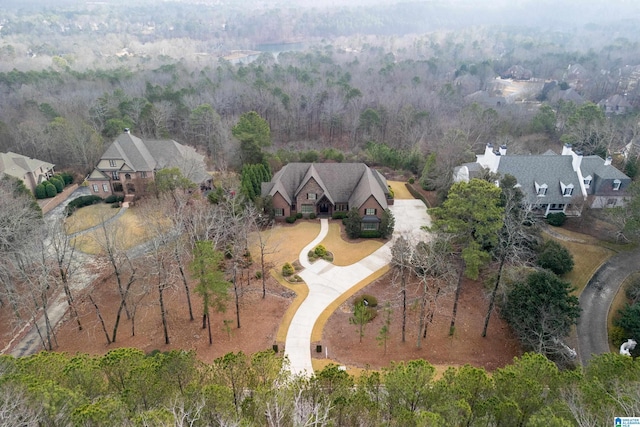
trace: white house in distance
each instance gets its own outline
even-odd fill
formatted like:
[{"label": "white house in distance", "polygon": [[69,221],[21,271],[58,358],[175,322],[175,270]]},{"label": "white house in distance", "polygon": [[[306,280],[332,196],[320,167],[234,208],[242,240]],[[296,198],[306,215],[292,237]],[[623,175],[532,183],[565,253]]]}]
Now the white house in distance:
[{"label": "white house in distance", "polygon": [[476,156],[476,162],[464,164],[454,169],[454,182],[466,181],[481,176],[483,168],[503,176],[509,174],[516,178],[518,187],[523,191],[527,205],[534,212],[546,217],[550,213],[562,212],[566,214],[579,216],[583,205],[593,208],[615,207],[624,204],[625,191],[632,180],[612,165],[610,157],[603,159],[596,155],[585,156],[574,151],[569,143],[565,145],[560,156],[550,150],[541,155],[507,155],[506,146],[501,146],[496,150],[490,142],[486,147],[484,153]]}]

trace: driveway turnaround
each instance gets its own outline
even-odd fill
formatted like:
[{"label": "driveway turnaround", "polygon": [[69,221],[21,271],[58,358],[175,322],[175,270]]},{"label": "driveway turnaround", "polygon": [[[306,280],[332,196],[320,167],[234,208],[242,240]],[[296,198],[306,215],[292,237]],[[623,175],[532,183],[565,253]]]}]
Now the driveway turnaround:
[{"label": "driveway turnaround", "polygon": [[578,349],[581,364],[586,365],[593,355],[599,355],[610,351],[608,342],[607,321],[609,311],[614,298],[623,282],[631,274],[640,270],[640,250],[635,250],[628,252],[622,252],[609,259],[593,276],[581,294],[579,300],[582,311],[577,327]]},{"label": "driveway turnaround", "polygon": [[391,259],[391,247],[395,238],[401,234],[417,241],[427,239],[427,233],[420,227],[431,224],[425,205],[419,200],[397,200],[390,208],[395,218],[395,227],[393,239],[372,254],[349,266],[337,266],[320,259],[312,264],[308,262],[307,253],[324,239],[328,231],[328,220],[321,219],[321,230],[318,236],[301,251],[298,262],[305,268],[298,275],[306,282],[309,291],[308,295],[294,315],[288,330],[285,343],[285,355],[289,358],[291,372],[295,375],[313,376],[313,369],[311,359],[311,337],[313,328],[319,317],[330,304],[354,286],[388,264]]}]

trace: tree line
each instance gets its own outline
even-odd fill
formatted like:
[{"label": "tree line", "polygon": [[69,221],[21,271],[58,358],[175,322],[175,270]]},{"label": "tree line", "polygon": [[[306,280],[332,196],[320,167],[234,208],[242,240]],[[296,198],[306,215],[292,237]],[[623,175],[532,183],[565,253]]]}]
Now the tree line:
[{"label": "tree line", "polygon": [[0,425],[5,426],[112,426],[234,426],[325,426],[332,425],[355,426],[437,426],[446,425],[469,426],[601,426],[611,424],[615,416],[636,416],[639,409],[640,364],[632,358],[613,354],[595,356],[583,370],[561,371],[542,355],[528,353],[491,373],[473,366],[452,367],[437,376],[435,367],[423,360],[393,363],[380,371],[365,370],[355,377],[333,364],[325,367],[310,378],[290,375],[286,360],[267,350],[255,354],[229,353],[209,363],[200,362],[193,352],[176,350],[146,354],[137,349],[119,348],[100,356],[46,352],[23,358],[0,357]]}]

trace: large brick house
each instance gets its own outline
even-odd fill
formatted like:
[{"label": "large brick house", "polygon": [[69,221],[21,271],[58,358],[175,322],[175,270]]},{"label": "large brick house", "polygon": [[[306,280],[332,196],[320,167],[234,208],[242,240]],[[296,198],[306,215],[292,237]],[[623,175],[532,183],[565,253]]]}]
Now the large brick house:
[{"label": "large brick house", "polygon": [[113,194],[121,195],[142,193],[149,182],[153,181],[156,172],[160,169],[178,167],[184,176],[197,184],[206,185],[210,182],[210,177],[206,172],[204,157],[196,152],[193,148],[180,144],[173,140],[144,140],[133,135],[126,129],[107,149],[87,179],[92,194],[104,197]]},{"label": "large brick house", "polygon": [[508,174],[514,176],[525,197],[524,202],[532,211],[546,217],[550,213],[562,212],[568,215],[580,215],[582,207],[601,208],[620,206],[625,203],[626,189],[631,184],[631,179],[611,164],[611,158],[604,159],[595,155],[584,156],[573,150],[570,144],[565,145],[560,155],[550,151],[541,155],[507,155],[505,145],[495,149],[492,144],[487,144],[484,154],[477,155],[477,161],[457,167],[454,171],[454,181],[468,181],[473,178],[482,176],[484,170],[488,170],[501,176]]},{"label": "large brick house", "polygon": [[335,212],[347,212],[353,208],[357,209],[362,219],[362,230],[377,230],[383,213],[392,202],[386,179],[382,174],[362,163],[289,163],[274,175],[270,182],[262,184],[262,197],[271,196],[276,220],[300,213],[307,218],[310,214],[331,216]]},{"label": "large brick house", "polygon": [[5,174],[21,180],[27,188],[34,192],[37,185],[47,180],[54,175],[54,165],[50,163],[12,152],[0,153],[0,175]]}]

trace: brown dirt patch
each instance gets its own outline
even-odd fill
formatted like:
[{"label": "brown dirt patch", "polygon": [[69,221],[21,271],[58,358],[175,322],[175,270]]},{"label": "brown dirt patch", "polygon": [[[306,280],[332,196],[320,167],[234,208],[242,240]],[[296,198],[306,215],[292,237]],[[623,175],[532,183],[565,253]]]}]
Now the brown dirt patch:
[{"label": "brown dirt patch", "polygon": [[[276,333],[282,318],[296,293],[283,287],[270,276],[267,281],[267,296],[263,301],[261,281],[252,277],[248,285],[246,272],[242,278],[242,295],[240,299],[240,314],[241,328],[237,328],[235,307],[232,299],[228,304],[226,313],[212,313],[212,326],[213,345],[209,345],[207,330],[202,328],[202,299],[193,292],[194,283],[190,289],[195,320],[189,321],[185,292],[181,283],[165,292],[165,302],[168,308],[168,325],[170,344],[165,345],[159,305],[157,289],[151,288],[139,304],[135,316],[135,337],[131,333],[131,323],[123,312],[116,342],[107,346],[105,335],[99,322],[96,311],[87,298],[82,298],[79,309],[84,331],[78,331],[74,320],[67,318],[60,326],[57,334],[59,347],[55,350],[71,353],[103,354],[112,349],[122,347],[135,347],[147,352],[158,350],[184,349],[195,350],[201,360],[208,362],[229,352],[243,351],[248,354],[269,349],[276,343]],[[112,333],[116,313],[120,302],[114,279],[105,272],[104,276],[96,281],[91,292],[104,318],[108,332]]]},{"label": "brown dirt patch", "polygon": [[[487,337],[481,338],[484,316],[488,307],[481,283],[465,280],[459,302],[454,336],[449,336],[449,330],[453,301],[453,295],[441,299],[432,324],[428,328],[427,338],[423,341],[421,349],[416,348],[418,321],[418,308],[415,303],[409,304],[405,343],[401,341],[402,312],[399,295],[399,289],[391,284],[391,274],[387,274],[359,292],[339,307],[328,320],[323,332],[322,340],[312,344],[323,344],[323,353],[313,355],[319,358],[324,358],[324,347],[328,347],[328,357],[339,363],[350,366],[377,368],[388,366],[390,362],[423,358],[435,365],[459,365],[468,364],[492,370],[510,363],[514,357],[521,354],[520,346],[506,324],[495,312],[492,316]],[[366,326],[365,335],[360,344],[357,327],[349,323],[353,299],[363,293],[374,295],[379,301],[378,316]],[[381,307],[388,301],[392,306],[391,335],[387,344],[386,355],[383,348],[376,339],[385,319]],[[416,297],[415,290],[409,295],[412,299]]]}]

